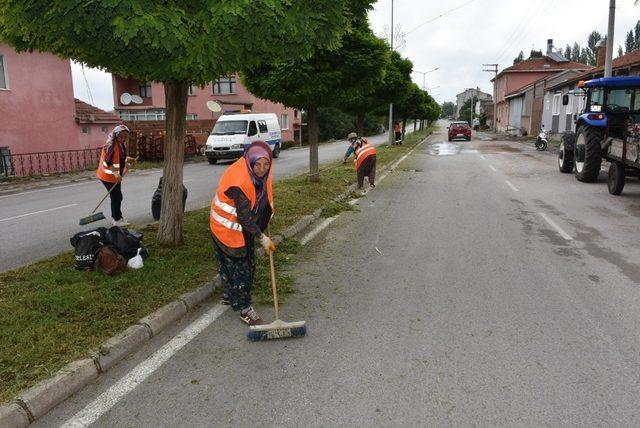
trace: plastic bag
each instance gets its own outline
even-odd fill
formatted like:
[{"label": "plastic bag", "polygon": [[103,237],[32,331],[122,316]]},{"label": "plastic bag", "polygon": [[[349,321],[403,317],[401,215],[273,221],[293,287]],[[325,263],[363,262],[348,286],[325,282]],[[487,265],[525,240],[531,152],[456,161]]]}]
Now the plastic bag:
[{"label": "plastic bag", "polygon": [[144,266],[143,259],[140,253],[142,249],[143,248],[139,248],[137,251],[137,255],[129,259],[127,263],[127,267],[134,269],[139,269],[143,267]]}]

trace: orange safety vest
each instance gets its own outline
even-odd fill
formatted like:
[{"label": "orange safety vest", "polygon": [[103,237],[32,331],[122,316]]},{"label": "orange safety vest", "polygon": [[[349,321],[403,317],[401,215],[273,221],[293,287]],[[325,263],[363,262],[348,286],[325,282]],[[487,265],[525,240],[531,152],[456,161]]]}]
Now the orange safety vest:
[{"label": "orange safety vest", "polygon": [[[113,183],[117,183],[117,180],[115,176],[115,172],[120,172],[120,152],[119,148],[115,148],[113,155],[112,164],[110,167],[105,161],[107,149],[107,144],[102,149],[96,176],[101,180],[107,182]],[[122,171],[123,174],[126,173],[126,164]],[[117,144],[115,141],[111,144]]]},{"label": "orange safety vest", "polygon": [[367,139],[363,139],[363,144],[359,148],[355,150],[355,156],[354,161],[356,170],[359,169],[363,161],[370,156],[377,154],[375,147],[368,143]]},{"label": "orange safety vest", "polygon": [[[210,221],[210,230],[221,243],[230,248],[241,248],[246,246],[245,240],[242,227],[238,222],[235,204],[233,199],[226,195],[226,191],[232,187],[236,187],[240,188],[251,204],[253,210],[257,202],[255,188],[250,174],[248,168],[246,159],[243,156],[227,168],[220,180],[216,194],[214,198],[211,202]],[[268,176],[266,184],[268,201],[273,212],[272,169],[269,169]]]}]

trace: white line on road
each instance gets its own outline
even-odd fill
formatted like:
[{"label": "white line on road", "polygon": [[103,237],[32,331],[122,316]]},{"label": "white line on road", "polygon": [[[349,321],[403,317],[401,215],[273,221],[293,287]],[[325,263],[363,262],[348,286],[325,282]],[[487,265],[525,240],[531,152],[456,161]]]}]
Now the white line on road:
[{"label": "white line on road", "polygon": [[569,235],[552,220],[544,213],[539,213],[542,218],[550,225],[566,240],[572,240],[572,237]]},{"label": "white line on road", "polygon": [[301,245],[305,245],[312,239],[316,236],[324,229],[335,220],[336,220],[337,216],[335,217],[331,217],[324,220],[313,229],[305,236],[301,239]]},{"label": "white line on road", "polygon": [[509,180],[505,180],[506,184],[510,187],[511,187],[511,189],[517,192],[520,190],[514,186]]},{"label": "white line on road", "polygon": [[143,382],[156,370],[212,323],[227,310],[230,306],[216,305],[198,319],[183,330],[175,337],[157,351],[149,358],[141,363],[82,410],[64,423],[62,427],[66,428],[75,427],[86,427],[96,422],[101,416],[107,412],[123,398]]},{"label": "white line on road", "polygon": [[486,160],[486,157],[484,155],[480,155],[480,156],[482,160]]},{"label": "white line on road", "polygon": [[61,186],[51,186],[41,189],[29,191],[10,194],[8,195],[0,196],[0,199],[25,195],[46,191],[53,191],[58,189],[62,189],[84,185],[85,185],[90,182],[89,181],[85,181],[85,182],[69,185]]},{"label": "white line on road", "polygon": [[490,168],[495,172],[497,172],[497,170],[493,165],[489,165]]},{"label": "white line on road", "polygon": [[66,208],[72,207],[78,205],[76,204],[68,204],[70,205],[66,205],[49,209],[43,210],[38,211],[24,214],[7,218],[1,219],[0,218],[0,222],[2,222],[16,219],[25,217],[42,213],[49,212]]}]

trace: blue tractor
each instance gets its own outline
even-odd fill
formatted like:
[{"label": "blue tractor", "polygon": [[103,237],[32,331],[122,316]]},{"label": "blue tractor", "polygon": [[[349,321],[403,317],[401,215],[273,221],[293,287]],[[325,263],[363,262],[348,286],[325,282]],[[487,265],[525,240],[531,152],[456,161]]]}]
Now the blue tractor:
[{"label": "blue tractor", "polygon": [[618,195],[622,192],[626,177],[631,176],[640,177],[640,76],[624,76],[589,80],[578,84],[586,93],[586,104],[583,112],[576,121],[576,133],[569,132],[564,135],[559,149],[558,164],[561,172],[568,173],[573,171],[577,179],[584,182],[595,182],[599,175],[603,158],[609,162],[608,187],[611,194]]}]

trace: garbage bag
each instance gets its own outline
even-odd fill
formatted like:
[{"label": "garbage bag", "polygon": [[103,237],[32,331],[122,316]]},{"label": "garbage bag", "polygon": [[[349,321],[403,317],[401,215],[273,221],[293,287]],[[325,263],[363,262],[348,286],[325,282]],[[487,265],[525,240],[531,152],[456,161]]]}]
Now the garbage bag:
[{"label": "garbage bag", "polygon": [[141,255],[141,248],[139,248],[136,256],[128,260],[127,265],[130,268],[135,269],[139,269],[143,267],[144,266],[143,259]]},{"label": "garbage bag", "polygon": [[142,242],[143,238],[143,233],[116,226],[112,226],[106,233],[105,239],[107,244],[113,246],[116,251],[128,260],[138,255],[138,251],[140,248],[140,255],[144,258],[148,257],[148,251]]},{"label": "garbage bag", "polygon": [[[162,196],[163,186],[163,177],[160,177],[158,186],[154,193],[152,197],[152,202],[151,207],[152,211],[152,215],[155,220],[159,220],[160,216]],[[182,194],[183,202],[183,213],[186,207],[186,201],[188,194],[188,189],[183,185],[183,196]]]},{"label": "garbage bag", "polygon": [[74,268],[78,270],[93,270],[96,259],[97,253],[104,244],[106,232],[106,228],[103,227],[92,230],[84,231],[76,233],[70,240],[70,244],[75,248],[75,259]]}]

